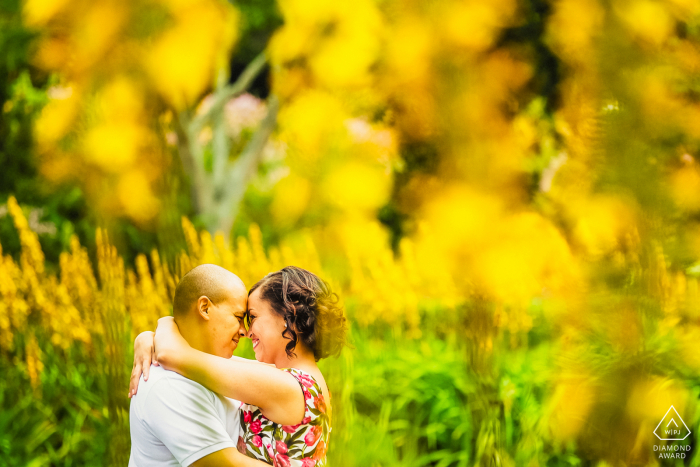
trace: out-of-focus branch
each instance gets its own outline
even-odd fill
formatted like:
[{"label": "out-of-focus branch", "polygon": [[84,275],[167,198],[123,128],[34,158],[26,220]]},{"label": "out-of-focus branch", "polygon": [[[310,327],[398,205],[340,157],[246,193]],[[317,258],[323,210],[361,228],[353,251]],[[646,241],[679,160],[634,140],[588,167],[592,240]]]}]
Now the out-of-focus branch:
[{"label": "out-of-focus branch", "polygon": [[222,230],[228,237],[237,214],[239,205],[245,193],[246,188],[250,179],[253,175],[269,138],[276,126],[279,102],[275,95],[271,95],[267,101],[268,112],[250,141],[235,162],[229,165],[223,178],[223,184],[216,188],[221,190],[216,197],[214,210],[218,224],[208,230]]},{"label": "out-of-focus branch", "polygon": [[212,117],[222,113],[224,105],[232,98],[246,91],[262,70],[267,61],[264,51],[256,57],[244,70],[235,82],[229,86],[225,86],[216,91],[213,96],[213,102],[211,106],[207,111],[193,119],[190,125],[193,131],[198,132]]},{"label": "out-of-focus branch", "polygon": [[[270,112],[240,157],[233,162],[229,161],[230,141],[225,128],[224,107],[229,100],[246,91],[265,66],[266,57],[263,51],[250,63],[233,84],[227,85],[220,82],[212,96],[213,102],[205,112],[194,116],[188,111],[180,113],[177,118],[176,127],[178,138],[178,151],[185,170],[190,176],[192,181],[192,195],[197,213],[203,217],[207,229],[213,233],[218,230],[229,231],[233,221],[232,214],[223,216],[227,209],[235,211],[245,190],[244,186],[239,196],[228,187],[232,184],[246,184],[249,177],[237,177],[233,183],[230,178],[240,164],[245,166],[244,173],[251,173],[276,122],[277,99],[272,96]],[[200,139],[201,133],[206,124],[211,124],[212,132],[211,149],[212,153],[211,170],[206,170],[204,153],[205,145]],[[263,130],[267,125],[271,126],[269,130]]]}]

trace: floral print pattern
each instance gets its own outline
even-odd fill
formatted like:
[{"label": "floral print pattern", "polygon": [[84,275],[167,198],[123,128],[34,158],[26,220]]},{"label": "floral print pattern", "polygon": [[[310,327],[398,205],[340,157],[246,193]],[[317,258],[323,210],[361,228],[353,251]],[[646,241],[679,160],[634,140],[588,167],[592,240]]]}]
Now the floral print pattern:
[{"label": "floral print pattern", "polygon": [[250,457],[278,467],[326,467],[326,455],[331,428],[325,400],[321,390],[315,379],[307,373],[293,368],[287,368],[282,371],[287,371],[298,380],[305,398],[305,414],[301,423],[293,426],[277,424],[266,418],[257,406],[243,403],[240,410],[242,434],[238,441],[238,450]]}]

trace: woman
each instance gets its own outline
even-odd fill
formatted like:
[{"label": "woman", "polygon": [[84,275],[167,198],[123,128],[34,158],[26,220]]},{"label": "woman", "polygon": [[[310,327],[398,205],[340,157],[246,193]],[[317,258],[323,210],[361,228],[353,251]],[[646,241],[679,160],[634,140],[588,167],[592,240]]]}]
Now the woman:
[{"label": "woman", "polygon": [[[253,365],[234,359],[227,360],[192,349],[182,337],[172,318],[160,318],[155,337],[155,360],[166,369],[175,371],[222,395],[244,402],[240,411],[242,432],[237,449],[250,457],[279,466],[325,466],[330,424],[330,395],[324,379],[316,363],[319,359],[339,354],[345,342],[347,326],[342,310],[337,304],[337,297],[323,281],[309,271],[291,266],[266,276],[249,290],[246,335],[252,340],[256,360],[277,366]],[[152,335],[141,335],[136,346],[135,361],[150,360],[153,343],[148,341]]]}]

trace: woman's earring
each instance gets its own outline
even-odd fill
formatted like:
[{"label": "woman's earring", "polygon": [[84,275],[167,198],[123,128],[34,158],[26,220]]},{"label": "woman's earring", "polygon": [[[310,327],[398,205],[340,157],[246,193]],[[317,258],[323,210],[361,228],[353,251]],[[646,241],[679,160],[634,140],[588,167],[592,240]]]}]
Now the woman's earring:
[{"label": "woman's earring", "polygon": [[287,328],[287,324],[285,321],[285,328]]}]

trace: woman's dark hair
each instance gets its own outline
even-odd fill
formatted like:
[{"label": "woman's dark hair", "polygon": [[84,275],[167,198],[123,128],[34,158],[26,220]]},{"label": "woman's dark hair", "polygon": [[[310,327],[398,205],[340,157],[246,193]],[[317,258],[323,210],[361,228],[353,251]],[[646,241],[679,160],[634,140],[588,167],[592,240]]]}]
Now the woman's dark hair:
[{"label": "woman's dark hair", "polygon": [[331,291],[327,283],[311,272],[295,266],[288,266],[276,272],[268,274],[250,289],[249,296],[256,290],[260,288],[260,297],[268,302],[275,311],[283,317],[287,326],[282,334],[289,342],[286,346],[286,352],[289,357],[295,356],[294,350],[299,340],[313,350],[316,361],[332,355],[337,356],[345,345],[348,326],[342,309],[338,304],[339,300],[337,295]]}]

